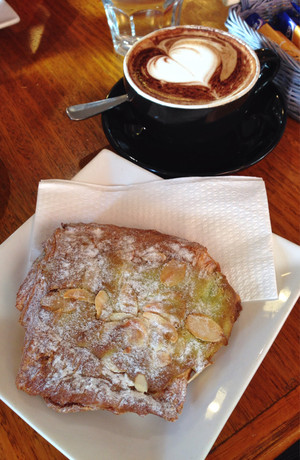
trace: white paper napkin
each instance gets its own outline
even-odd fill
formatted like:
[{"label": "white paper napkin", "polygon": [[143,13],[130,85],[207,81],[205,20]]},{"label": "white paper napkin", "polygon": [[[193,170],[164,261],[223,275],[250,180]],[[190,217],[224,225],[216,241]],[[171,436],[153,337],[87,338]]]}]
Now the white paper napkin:
[{"label": "white paper napkin", "polygon": [[243,301],[264,300],[278,298],[272,248],[272,237],[267,198],[264,182],[259,178],[231,176],[211,178],[184,178],[161,181],[156,181],[127,186],[104,186],[71,181],[55,180],[41,181],[39,185],[31,249],[31,263],[42,251],[42,244],[61,223],[82,222],[96,222],[156,230],[198,242],[206,246],[211,256],[220,263],[222,271],[226,276]]}]

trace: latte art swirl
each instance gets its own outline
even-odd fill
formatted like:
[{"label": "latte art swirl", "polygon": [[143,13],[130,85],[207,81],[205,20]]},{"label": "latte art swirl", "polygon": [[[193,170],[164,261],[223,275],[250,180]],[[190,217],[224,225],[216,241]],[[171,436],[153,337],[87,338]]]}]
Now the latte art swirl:
[{"label": "latte art swirl", "polygon": [[210,81],[217,68],[221,65],[220,81],[226,80],[234,72],[237,62],[237,52],[233,46],[225,42],[222,43],[217,41],[213,42],[206,37],[200,38],[195,37],[193,38],[184,38],[174,41],[169,45],[170,40],[162,41],[160,47],[166,54],[152,57],[147,64],[147,70],[152,77],[159,80],[171,83],[183,83],[187,85],[202,85],[210,88]]},{"label": "latte art swirl", "polygon": [[128,76],[141,92],[163,102],[179,105],[204,105],[211,104],[217,101],[235,97],[245,90],[250,86],[257,72],[257,60],[244,44],[228,34],[203,27],[184,26],[168,29],[162,29],[151,34],[136,44],[127,57]]}]

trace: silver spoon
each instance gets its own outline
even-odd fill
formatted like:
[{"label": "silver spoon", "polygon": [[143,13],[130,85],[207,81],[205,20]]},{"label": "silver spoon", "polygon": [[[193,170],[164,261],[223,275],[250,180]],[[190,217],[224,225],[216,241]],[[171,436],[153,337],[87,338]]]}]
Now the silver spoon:
[{"label": "silver spoon", "polygon": [[109,98],[102,100],[71,106],[66,109],[67,114],[71,120],[83,120],[101,113],[114,107],[128,100],[128,96],[129,95],[125,94],[120,96]]}]

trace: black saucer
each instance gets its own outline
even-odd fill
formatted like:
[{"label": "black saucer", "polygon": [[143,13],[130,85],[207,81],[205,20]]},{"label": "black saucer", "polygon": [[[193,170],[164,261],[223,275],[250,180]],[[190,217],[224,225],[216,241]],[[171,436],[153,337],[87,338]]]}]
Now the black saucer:
[{"label": "black saucer", "polygon": [[[287,115],[283,98],[277,87],[273,84],[269,84],[257,94],[252,96],[250,103],[245,112],[238,117],[238,121],[223,134],[215,133],[205,140],[205,132],[201,133],[201,129],[196,129],[188,137],[184,131],[178,135],[178,130],[165,135],[159,134],[138,119],[132,110],[130,103],[126,102],[117,107],[106,112],[102,116],[102,123],[105,134],[111,145],[121,156],[146,169],[164,178],[187,176],[202,176],[231,174],[255,164],[269,154],[279,141],[285,129]],[[110,92],[109,96],[113,97],[125,93],[123,81],[119,80]]]}]

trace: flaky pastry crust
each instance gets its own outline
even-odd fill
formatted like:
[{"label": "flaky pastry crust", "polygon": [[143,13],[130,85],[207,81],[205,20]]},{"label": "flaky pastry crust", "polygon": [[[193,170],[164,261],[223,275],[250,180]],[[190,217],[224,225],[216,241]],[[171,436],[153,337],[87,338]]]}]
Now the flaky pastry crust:
[{"label": "flaky pastry crust", "polygon": [[16,305],[20,312],[20,322],[26,328],[22,360],[16,381],[17,387],[32,395],[41,395],[48,405],[59,412],[105,409],[115,413],[134,412],[140,415],[154,414],[170,421],[176,420],[183,407],[188,382],[192,375],[200,373],[210,362],[212,357],[221,346],[227,344],[232,328],[241,308],[239,297],[228,283],[219,266],[201,245],[155,231],[96,224],[65,224],[56,230],[45,244],[43,254],[37,259],[18,292]]}]

